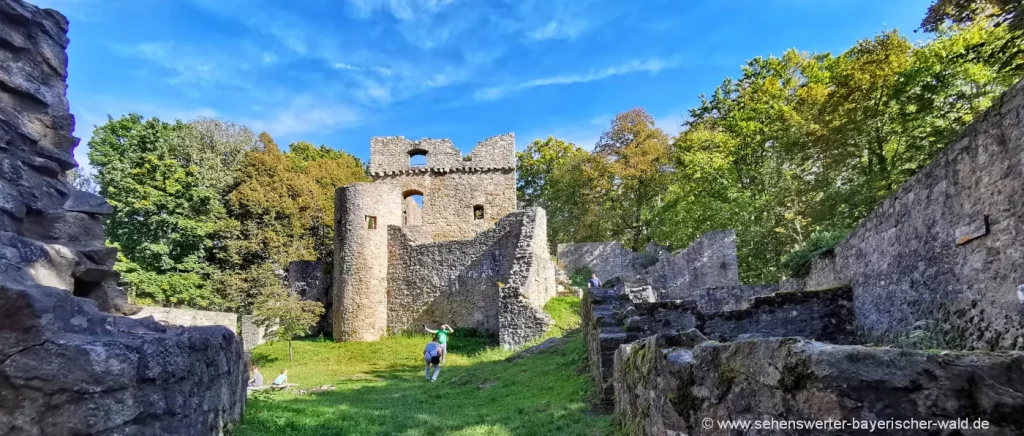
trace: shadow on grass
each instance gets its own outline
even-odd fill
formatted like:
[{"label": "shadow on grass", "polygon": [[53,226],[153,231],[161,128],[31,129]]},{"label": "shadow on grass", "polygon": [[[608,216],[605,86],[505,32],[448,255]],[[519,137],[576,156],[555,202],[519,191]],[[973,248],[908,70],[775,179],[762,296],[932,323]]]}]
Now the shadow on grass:
[{"label": "shadow on grass", "polygon": [[[589,389],[589,380],[577,373],[584,354],[582,339],[577,333],[566,347],[515,361],[493,360],[458,366],[443,366],[436,383],[427,382],[421,365],[394,365],[386,369],[376,369],[336,383],[336,391],[300,396],[285,393],[250,398],[244,423],[236,434],[244,436],[261,435],[315,435],[328,434],[361,435],[395,434],[404,435],[557,435],[612,435],[609,416],[590,414],[584,399]],[[450,353],[481,353],[488,343],[460,336],[451,346]]]}]

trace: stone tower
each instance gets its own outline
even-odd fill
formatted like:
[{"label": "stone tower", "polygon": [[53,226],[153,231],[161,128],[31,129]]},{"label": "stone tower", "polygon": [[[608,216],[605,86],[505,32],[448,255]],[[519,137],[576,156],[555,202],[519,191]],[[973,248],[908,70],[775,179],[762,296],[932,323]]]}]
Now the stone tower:
[{"label": "stone tower", "polygon": [[449,139],[408,140],[402,137],[372,137],[369,171],[374,182],[349,185],[336,191],[335,262],[332,314],[334,339],[338,341],[375,341],[389,333],[421,329],[423,325],[437,326],[443,323],[497,335],[502,346],[518,346],[542,334],[551,321],[541,308],[555,293],[554,270],[547,247],[545,216],[543,209],[516,210],[514,135],[510,133],[483,140],[465,158]]},{"label": "stone tower", "polygon": [[359,183],[340,188],[336,191],[335,253],[334,283],[333,336],[336,341],[375,341],[385,334],[387,325],[387,311],[388,225],[401,225],[402,198],[400,189],[394,185],[365,183]]}]

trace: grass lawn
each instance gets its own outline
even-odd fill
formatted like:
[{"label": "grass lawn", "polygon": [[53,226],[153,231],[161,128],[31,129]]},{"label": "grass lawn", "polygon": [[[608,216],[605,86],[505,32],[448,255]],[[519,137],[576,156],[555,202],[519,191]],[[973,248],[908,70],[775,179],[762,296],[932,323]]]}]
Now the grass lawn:
[{"label": "grass lawn", "polygon": [[592,386],[584,371],[586,355],[582,335],[577,331],[579,298],[555,298],[545,308],[557,322],[547,336],[566,336],[565,346],[511,362],[503,360],[512,353],[489,344],[486,338],[468,336],[457,330],[449,339],[449,355],[436,383],[426,382],[423,371],[422,348],[431,339],[428,334],[392,336],[376,343],[336,343],[329,341],[306,340],[294,342],[294,362],[288,363],[286,343],[265,344],[253,350],[253,358],[269,383],[283,368],[288,368],[289,382],[300,384],[300,388],[311,388],[327,384],[334,385],[337,390],[305,395],[283,392],[260,392],[249,397],[244,423],[235,430],[237,435],[551,435],[614,435],[610,416],[591,413],[585,400]]}]

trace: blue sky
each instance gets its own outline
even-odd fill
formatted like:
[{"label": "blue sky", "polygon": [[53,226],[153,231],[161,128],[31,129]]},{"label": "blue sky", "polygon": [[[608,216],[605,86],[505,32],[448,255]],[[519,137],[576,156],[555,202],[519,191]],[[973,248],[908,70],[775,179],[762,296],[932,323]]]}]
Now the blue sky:
[{"label": "blue sky", "polygon": [[269,132],[281,145],[300,140],[341,148],[366,160],[371,136],[450,137],[466,154],[480,139],[515,131],[520,150],[534,139],[554,135],[590,149],[615,114],[641,105],[656,118],[658,126],[674,134],[700,93],[709,93],[727,76],[735,76],[746,59],[777,54],[791,48],[814,52],[840,52],[859,40],[895,26],[917,40],[926,36],[912,33],[926,10],[929,0],[669,0],[158,0],[28,0],[63,12],[70,20],[69,101],[78,122],[75,135],[84,139],[75,154],[82,164],[93,126],[131,111],[168,120],[215,116]]}]

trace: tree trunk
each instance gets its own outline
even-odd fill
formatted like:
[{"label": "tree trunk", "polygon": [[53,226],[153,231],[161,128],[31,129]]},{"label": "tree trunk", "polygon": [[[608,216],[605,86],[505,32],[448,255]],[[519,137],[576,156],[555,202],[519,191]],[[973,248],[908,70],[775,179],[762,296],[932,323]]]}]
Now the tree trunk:
[{"label": "tree trunk", "polygon": [[292,362],[293,362],[292,346],[292,342],[290,339],[288,342],[288,347],[289,361]]}]

